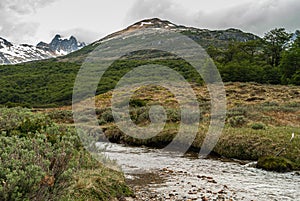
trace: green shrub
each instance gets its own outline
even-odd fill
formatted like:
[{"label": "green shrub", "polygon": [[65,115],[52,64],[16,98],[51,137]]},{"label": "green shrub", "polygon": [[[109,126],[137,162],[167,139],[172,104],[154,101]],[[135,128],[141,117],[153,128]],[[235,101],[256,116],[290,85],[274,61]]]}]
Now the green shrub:
[{"label": "green shrub", "polygon": [[45,191],[48,187],[41,185],[43,177],[50,174],[47,169],[50,165],[51,161],[42,155],[51,154],[50,159],[52,155],[49,144],[44,142],[42,138],[34,140],[24,138],[12,137],[0,137],[0,145],[1,143],[0,152],[0,180],[2,185],[0,185],[0,200],[6,201],[11,200],[30,200],[34,198],[39,194],[39,191]]},{"label": "green shrub", "polygon": [[280,105],[276,102],[265,102],[260,105],[270,107],[276,106],[275,107]]},{"label": "green shrub", "polygon": [[180,121],[181,119],[181,113],[179,109],[175,109],[171,108],[172,109],[167,109],[167,114],[168,120],[166,121],[171,122],[175,123]]},{"label": "green shrub", "polygon": [[72,111],[68,110],[54,110],[52,111],[48,113],[47,113],[49,117],[49,118],[58,123],[72,123],[74,122],[73,115]]},{"label": "green shrub", "polygon": [[298,102],[292,102],[285,104],[287,108],[288,107],[293,108],[293,107],[296,108],[300,108],[300,103]]},{"label": "green shrub", "polygon": [[145,107],[147,104],[148,103],[144,100],[138,99],[131,99],[129,103],[130,106],[133,107]]},{"label": "green shrub", "polygon": [[192,111],[186,111],[183,113],[181,113],[183,116],[182,120],[181,118],[182,123],[187,124],[193,124],[198,122],[202,120],[203,118],[202,114],[199,111],[199,113]]},{"label": "green shrub", "polygon": [[130,116],[132,120],[135,124],[145,123],[150,122],[149,115],[149,113],[150,107],[134,107],[136,108],[131,108],[130,111]]},{"label": "green shrub", "polygon": [[43,114],[36,114],[32,113],[29,109],[19,108],[0,108],[0,131],[4,132],[6,136],[15,135],[23,135],[29,133],[27,132],[35,133],[35,132],[43,130],[46,126],[50,126],[53,122]]},{"label": "green shrub", "polygon": [[112,114],[112,110],[110,108],[106,108],[106,109],[99,110],[97,111],[98,115],[98,119],[99,119],[98,123],[101,125],[105,125],[103,124],[114,122],[114,118]]},{"label": "green shrub", "polygon": [[229,119],[229,123],[231,127],[239,127],[243,126],[246,122],[246,120],[244,116],[235,116],[230,118]]},{"label": "green shrub", "polygon": [[[87,171],[92,175],[95,180],[91,181],[87,181],[89,185],[83,187],[82,192],[87,193],[78,200],[92,200],[95,191],[88,186],[93,185],[99,187],[97,194],[98,200],[108,200],[117,195],[127,195],[131,193],[124,183],[124,179],[121,174],[112,173],[105,168],[96,160],[83,148],[80,140],[77,136],[75,128],[57,125],[51,121],[45,115],[32,113],[28,109],[16,108],[9,109],[5,108],[0,108],[0,123],[1,127],[0,144],[0,201],[23,200],[34,200],[38,201],[51,200],[73,200],[72,195],[75,189],[74,185],[76,176],[80,176],[80,172]],[[114,179],[113,186],[108,188],[104,188],[110,185],[112,177]],[[106,171],[106,176],[98,173],[102,171]],[[120,183],[120,188],[117,187]]]},{"label": "green shrub", "polygon": [[227,116],[228,118],[236,116],[246,116],[247,114],[247,108],[243,107],[238,107],[230,109],[227,113]]},{"label": "green shrub", "polygon": [[265,129],[265,125],[261,123],[255,123],[251,125],[251,128],[255,130],[260,130]]},{"label": "green shrub", "polygon": [[109,122],[113,122],[114,121],[114,117],[113,117],[111,109],[109,109],[105,111],[101,114],[101,118],[102,117],[104,121]]},{"label": "green shrub", "polygon": [[0,136],[0,162],[0,180],[3,185],[0,188],[0,200],[47,200],[59,197],[58,189],[62,188],[70,181],[73,170],[71,165],[72,155],[78,152],[75,148],[74,140],[72,140],[71,134],[66,135],[58,140],[53,144],[47,140],[47,135],[45,134],[36,133],[34,138],[26,137],[19,137],[15,136],[9,137]]},{"label": "green shrub", "polygon": [[270,171],[283,172],[287,172],[293,170],[294,164],[294,163],[287,159],[282,157],[268,156],[260,158],[259,159],[257,165],[257,167],[262,169]]}]

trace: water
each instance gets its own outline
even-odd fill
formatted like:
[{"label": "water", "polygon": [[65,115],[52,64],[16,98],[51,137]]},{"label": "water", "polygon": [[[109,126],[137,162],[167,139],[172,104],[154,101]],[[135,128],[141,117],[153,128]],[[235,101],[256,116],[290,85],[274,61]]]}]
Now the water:
[{"label": "water", "polygon": [[201,200],[205,198],[212,200],[261,200],[265,201],[272,200],[300,200],[300,176],[295,173],[280,173],[268,172],[234,162],[226,162],[214,159],[202,159],[187,157],[183,157],[179,154],[159,150],[155,149],[127,147],[122,145],[110,144],[106,147],[105,154],[111,159],[116,160],[121,167],[127,177],[132,179],[137,178],[139,174],[141,175],[149,173],[153,173],[162,178],[164,182],[152,182],[149,184],[144,184],[148,190],[155,194],[160,195],[165,200]]}]

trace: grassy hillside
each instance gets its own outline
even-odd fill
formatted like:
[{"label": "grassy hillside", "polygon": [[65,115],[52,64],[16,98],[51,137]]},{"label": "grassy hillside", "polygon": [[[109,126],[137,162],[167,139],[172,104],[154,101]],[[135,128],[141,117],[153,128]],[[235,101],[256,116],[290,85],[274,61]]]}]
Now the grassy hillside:
[{"label": "grassy hillside", "polygon": [[[227,113],[226,124],[223,132],[217,145],[214,149],[215,153],[226,157],[247,160],[257,160],[262,157],[270,155],[274,156],[276,153],[285,150],[279,155],[291,161],[295,164],[294,168],[300,169],[300,148],[299,144],[300,140],[299,131],[300,123],[300,91],[299,87],[286,86],[266,85],[251,83],[226,83],[227,99]],[[132,120],[140,126],[147,126],[150,122],[148,114],[150,106],[154,104],[159,104],[164,106],[168,117],[164,130],[154,137],[149,139],[135,139],[126,135],[115,126],[113,120],[110,107],[111,92],[100,95],[96,97],[96,104],[99,123],[104,131],[107,138],[114,142],[124,143],[138,146],[143,145],[157,147],[163,147],[169,143],[177,133],[180,123],[180,112],[178,103],[171,93],[163,88],[155,86],[149,86],[138,89],[132,98],[130,103],[131,107],[130,112]],[[191,147],[198,150],[201,146],[209,125],[210,117],[210,98],[206,87],[193,86],[200,104],[201,118],[201,122],[197,136]],[[289,141],[293,132],[297,134],[291,144]],[[70,107],[64,107],[63,111],[69,111]],[[181,139],[178,143],[185,143],[185,139]]]}]

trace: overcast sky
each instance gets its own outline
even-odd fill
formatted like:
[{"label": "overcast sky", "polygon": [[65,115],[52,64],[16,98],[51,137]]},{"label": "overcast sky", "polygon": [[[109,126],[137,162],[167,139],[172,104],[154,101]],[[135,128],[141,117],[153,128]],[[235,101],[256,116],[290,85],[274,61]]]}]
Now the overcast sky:
[{"label": "overcast sky", "polygon": [[293,32],[297,29],[300,29],[300,0],[188,0],[46,0],[0,0],[0,36],[16,43],[24,43],[35,44],[41,41],[50,42],[56,33],[68,37],[72,35],[85,42],[91,42],[113,32],[124,28],[137,21],[147,18],[157,17],[168,20],[176,24],[213,29],[238,28],[248,32],[252,32],[261,36],[270,29],[276,27],[284,27],[289,31]]}]

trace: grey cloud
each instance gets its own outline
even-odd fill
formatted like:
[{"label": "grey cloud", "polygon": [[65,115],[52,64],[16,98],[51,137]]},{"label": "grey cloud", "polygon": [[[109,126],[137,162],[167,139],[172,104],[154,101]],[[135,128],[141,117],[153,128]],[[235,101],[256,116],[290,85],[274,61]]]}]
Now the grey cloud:
[{"label": "grey cloud", "polygon": [[0,37],[3,37],[13,42],[19,43],[22,41],[27,41],[31,39],[34,35],[38,29],[39,25],[36,23],[27,22],[23,21],[23,17],[30,14],[34,13],[37,9],[45,6],[55,1],[56,0],[43,1],[45,0],[1,0],[0,5],[0,20],[1,18],[0,25],[1,29],[0,30]]},{"label": "grey cloud", "polygon": [[159,17],[159,18],[172,20],[175,23],[180,23],[184,24],[189,23],[192,17],[191,16],[190,17],[188,12],[175,2],[170,0],[137,0],[135,4],[133,6],[129,11],[127,16],[128,16],[127,22],[133,22],[146,18]]},{"label": "grey cloud", "polygon": [[155,17],[160,17],[178,23],[204,28],[214,29],[239,28],[245,31],[253,32],[259,35],[264,35],[262,34],[275,27],[284,27],[288,30],[293,31],[300,28],[300,17],[299,13],[300,7],[300,0],[270,0],[244,1],[240,1],[234,6],[212,11],[204,10],[200,7],[197,12],[192,13],[187,9],[181,8],[181,6],[170,0],[138,0],[135,5],[131,9],[129,15],[131,20],[140,20],[144,18]]},{"label": "grey cloud", "polygon": [[11,11],[21,15],[24,15],[35,12],[36,10],[37,9],[45,6],[50,4],[54,2],[56,0],[46,0],[48,1],[42,0],[5,0],[3,1],[7,3],[6,4],[10,12]]},{"label": "grey cloud", "polygon": [[266,32],[275,27],[284,27],[289,30],[292,31],[299,29],[300,21],[300,17],[298,13],[300,9],[300,2],[297,0],[266,0],[262,1],[259,1],[248,3],[241,4],[233,7],[218,11],[218,13],[212,13],[202,14],[196,18],[196,24],[200,25],[200,24],[208,26],[211,28],[226,28],[231,27],[240,28],[244,30],[254,32],[257,34],[262,35]]},{"label": "grey cloud", "polygon": [[64,37],[69,37],[72,35],[76,37],[79,41],[87,43],[90,43],[100,39],[100,38],[104,35],[98,32],[94,32],[89,30],[79,28],[75,28],[75,29],[64,30],[58,31],[52,31],[51,33],[51,37],[55,35],[55,34],[59,34],[63,36]]}]

